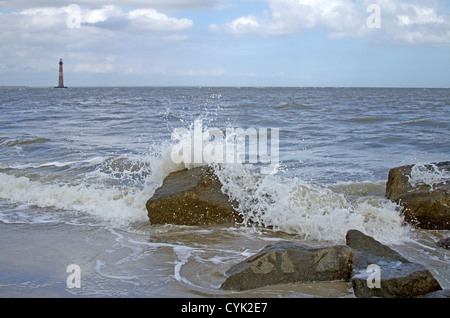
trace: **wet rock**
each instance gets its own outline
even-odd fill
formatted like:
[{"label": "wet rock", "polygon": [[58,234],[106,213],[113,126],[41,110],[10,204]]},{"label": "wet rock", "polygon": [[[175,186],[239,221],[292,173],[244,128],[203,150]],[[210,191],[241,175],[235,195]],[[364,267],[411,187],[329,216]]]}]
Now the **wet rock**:
[{"label": "wet rock", "polygon": [[443,289],[430,272],[421,264],[411,262],[395,251],[372,238],[356,230],[349,230],[346,236],[346,242],[353,252],[353,276],[351,280],[355,296],[363,298],[372,297],[403,298],[415,297]]},{"label": "wet rock", "polygon": [[226,272],[227,278],[220,288],[227,290],[247,290],[275,284],[322,281],[350,280],[352,252],[350,248],[345,246],[310,247],[287,241],[267,246],[255,255],[233,266]]},{"label": "wet rock", "polygon": [[446,237],[448,238],[444,238],[438,241],[437,244],[439,246],[446,249],[450,249],[450,237]]},{"label": "wet rock", "polygon": [[[394,168],[390,170],[387,184],[386,185],[386,197],[402,206],[404,216],[406,221],[420,228],[427,229],[450,229],[450,180],[445,178],[450,172],[450,161],[433,164],[421,165],[410,165]],[[437,176],[437,182],[430,184],[426,182],[411,182],[413,169],[415,173],[421,173],[425,176]]]},{"label": "wet rock", "polygon": [[163,182],[162,186],[157,189],[151,199],[147,201],[146,206],[151,224],[203,225],[219,224],[224,223],[233,223],[241,220],[235,209],[236,203],[230,201],[229,197],[221,192],[222,184],[216,177],[211,169],[204,167],[198,167],[190,170],[186,169],[169,174]]},{"label": "wet rock", "polygon": [[420,296],[418,297],[423,298],[450,298],[450,290],[448,289],[443,289],[445,290],[441,290],[430,293]]}]

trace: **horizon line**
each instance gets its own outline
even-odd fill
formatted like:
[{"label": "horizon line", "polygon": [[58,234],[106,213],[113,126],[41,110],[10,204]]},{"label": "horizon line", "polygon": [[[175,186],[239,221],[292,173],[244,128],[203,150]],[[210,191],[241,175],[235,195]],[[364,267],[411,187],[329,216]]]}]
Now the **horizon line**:
[{"label": "horizon line", "polygon": [[[74,85],[76,86],[67,86],[67,88],[178,88],[182,87],[187,88],[368,88],[391,89],[450,89],[450,87],[422,86],[351,86],[330,86],[310,85],[312,86],[304,85],[301,86],[289,85],[280,86],[276,85],[116,85],[80,86]],[[0,88],[53,88],[56,86],[50,85],[0,85]]]}]

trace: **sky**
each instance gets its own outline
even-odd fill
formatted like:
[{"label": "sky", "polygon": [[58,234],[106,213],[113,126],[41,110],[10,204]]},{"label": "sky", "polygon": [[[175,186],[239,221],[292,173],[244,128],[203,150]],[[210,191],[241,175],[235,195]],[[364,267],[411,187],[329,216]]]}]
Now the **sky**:
[{"label": "sky", "polygon": [[58,82],[59,58],[64,60],[64,78],[66,86],[261,86],[330,87],[450,87],[450,1],[446,0],[176,0],[0,0],[0,86],[55,86]]}]

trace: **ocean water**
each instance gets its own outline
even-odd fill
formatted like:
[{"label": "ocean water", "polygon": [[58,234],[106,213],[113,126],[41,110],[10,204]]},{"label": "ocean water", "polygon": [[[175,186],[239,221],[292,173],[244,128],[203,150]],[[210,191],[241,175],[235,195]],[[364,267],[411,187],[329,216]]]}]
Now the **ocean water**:
[{"label": "ocean water", "polygon": [[[348,229],[358,229],[400,252],[408,259],[425,264],[444,288],[450,288],[449,252],[435,245],[440,238],[450,235],[449,231],[427,231],[414,229],[404,222],[395,204],[383,198],[389,169],[406,164],[417,164],[413,182],[433,183],[449,177],[441,174],[424,174],[420,164],[450,160],[450,89],[349,88],[183,87],[95,87],[59,89],[43,88],[0,88],[0,297],[349,297],[353,297],[350,283],[340,282],[278,285],[239,293],[219,290],[227,269],[271,243],[286,240],[312,245],[344,244]],[[240,203],[240,211],[253,225],[233,224],[210,226],[152,225],[144,205],[170,172],[210,163],[225,186],[222,190]],[[186,141],[193,141],[196,130],[203,132],[212,127],[224,132],[228,129],[279,130],[277,165],[271,173],[262,173],[265,162],[250,162],[250,153],[239,163],[173,161],[172,150],[180,141],[178,132],[182,129]],[[70,285],[72,263],[79,267],[79,286]]]}]

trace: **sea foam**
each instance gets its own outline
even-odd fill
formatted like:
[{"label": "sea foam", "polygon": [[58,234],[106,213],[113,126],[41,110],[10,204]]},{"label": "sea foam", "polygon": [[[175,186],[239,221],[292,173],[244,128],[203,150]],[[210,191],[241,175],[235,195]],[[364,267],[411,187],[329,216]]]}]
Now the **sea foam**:
[{"label": "sea foam", "polygon": [[409,178],[409,183],[414,187],[418,185],[428,185],[433,189],[438,184],[447,183],[450,178],[450,172],[447,170],[434,164],[429,164],[420,163],[414,164],[411,168],[411,172]]},{"label": "sea foam", "polygon": [[[27,176],[17,176],[0,172],[0,197],[13,203],[55,208],[75,212],[90,215],[115,226],[121,226],[136,222],[148,222],[145,204],[169,173],[204,165],[210,165],[223,185],[222,191],[232,199],[239,203],[238,212],[242,214],[245,226],[262,227],[297,235],[309,240],[343,242],[346,232],[350,229],[358,229],[385,243],[398,244],[408,240],[410,228],[405,225],[396,205],[382,196],[370,195],[349,195],[341,191],[337,191],[331,187],[304,181],[297,177],[285,177],[281,171],[276,174],[261,174],[256,165],[237,162],[233,163],[210,163],[174,162],[171,156],[174,146],[179,145],[174,140],[154,146],[149,154],[132,157],[108,158],[100,162],[95,158],[87,164],[92,168],[92,161],[96,164],[95,169],[88,172],[76,184],[58,183],[55,179],[51,181],[39,180],[32,180]],[[190,142],[189,135],[175,140]],[[193,134],[193,126],[184,133]]]}]

